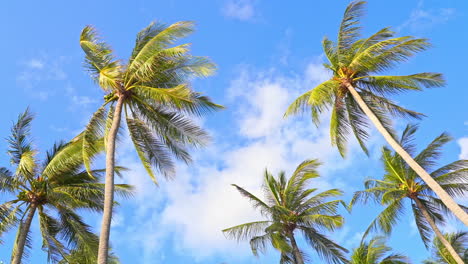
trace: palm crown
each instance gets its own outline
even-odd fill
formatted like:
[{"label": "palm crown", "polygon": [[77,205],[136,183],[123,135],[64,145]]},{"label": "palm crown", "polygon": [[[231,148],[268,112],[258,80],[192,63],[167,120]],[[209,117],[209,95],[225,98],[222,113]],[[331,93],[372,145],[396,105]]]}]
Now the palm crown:
[{"label": "palm crown", "polygon": [[[30,248],[29,227],[31,223],[26,223],[26,219],[34,217],[38,213],[39,225],[44,249],[48,252],[49,261],[56,262],[60,256],[67,253],[70,248],[80,248],[84,251],[96,251],[97,245],[97,237],[90,231],[90,227],[83,220],[76,210],[83,209],[94,211],[102,211],[104,186],[98,182],[98,178],[90,177],[82,165],[81,144],[80,139],[69,144],[59,143],[54,145],[51,151],[47,152],[44,162],[40,163],[36,157],[37,152],[34,148],[29,137],[30,129],[30,124],[33,118],[32,114],[27,109],[19,118],[12,128],[12,133],[8,140],[11,163],[16,166],[15,170],[11,171],[4,167],[0,168],[0,192],[13,196],[13,199],[0,205],[0,235],[19,225],[13,255],[14,263],[19,263],[25,255],[24,248]],[[131,188],[127,185],[118,185],[117,189],[121,194],[128,195]],[[99,176],[103,173],[103,170],[90,170],[94,175]]]},{"label": "palm crown", "polygon": [[368,152],[365,143],[369,135],[367,130],[368,122],[366,115],[360,107],[355,97],[351,95],[349,84],[355,89],[365,103],[388,131],[392,132],[390,116],[418,118],[423,114],[401,107],[387,97],[391,95],[410,90],[420,90],[425,87],[438,87],[444,84],[441,74],[427,72],[401,76],[385,75],[378,75],[383,72],[392,69],[400,63],[429,47],[428,40],[409,36],[395,37],[395,33],[388,28],[384,28],[367,38],[360,39],[360,29],[359,20],[362,15],[365,2],[361,1],[354,1],[347,7],[339,31],[336,43],[325,37],[322,43],[324,52],[329,61],[323,65],[333,73],[332,78],[318,85],[297,98],[289,107],[285,115],[287,116],[310,109],[313,122],[318,126],[320,119],[320,114],[331,108],[330,133],[332,144],[337,146],[341,155],[345,156],[347,136],[350,132],[354,133],[357,140],[364,151]]},{"label": "palm crown", "polygon": [[[355,192],[351,205],[359,201],[365,201],[370,198],[386,207],[371,224],[366,232],[379,229],[389,234],[404,211],[406,199],[410,201],[416,224],[423,242],[428,247],[433,231],[429,221],[433,221],[437,224],[444,223],[445,219],[444,215],[449,212],[446,206],[435,196],[431,190],[403,160],[399,155],[384,147],[382,151],[382,157],[385,173],[382,180],[376,179],[370,179],[365,182],[366,190]],[[459,160],[436,169],[437,160],[441,155],[441,148],[452,139],[444,133],[437,137],[424,149],[417,154],[414,142],[414,135],[417,130],[416,125],[408,125],[402,134],[399,142],[414,158],[418,163],[428,171],[432,171],[431,176],[449,194],[454,197],[463,196],[468,190],[468,160]],[[429,213],[430,219],[425,218],[422,209]],[[466,211],[468,208],[462,206]]]},{"label": "palm crown", "polygon": [[[166,176],[172,176],[174,172],[174,165],[170,154],[186,162],[190,161],[190,156],[186,149],[187,145],[198,146],[203,145],[208,138],[206,132],[185,115],[201,115],[208,111],[221,108],[207,97],[191,90],[188,82],[191,78],[208,76],[214,71],[215,67],[207,58],[189,55],[189,44],[173,45],[181,38],[185,37],[193,31],[193,23],[184,21],[176,23],[169,26],[159,23],[153,23],[138,33],[135,46],[127,64],[115,58],[110,47],[99,38],[94,28],[88,26],[83,29],[80,40],[80,44],[86,55],[85,63],[92,77],[106,93],[104,104],[93,116],[84,133],[83,148],[85,163],[88,168],[88,152],[93,152],[93,142],[103,134],[107,137],[114,117],[114,106],[120,99],[126,118],[128,129],[136,150],[144,166],[155,183],[156,178],[151,166],[155,167]],[[110,111],[105,107],[110,105]]]},{"label": "palm crown", "polygon": [[250,200],[255,208],[259,210],[266,220],[242,224],[223,230],[227,236],[239,240],[250,239],[251,250],[256,256],[259,252],[264,252],[269,243],[281,252],[281,263],[303,263],[303,253],[297,247],[294,233],[297,229],[302,232],[308,244],[323,258],[333,263],[345,262],[344,252],[347,250],[340,246],[323,234],[323,230],[333,231],[344,223],[343,217],[337,214],[337,209],[342,200],[335,200],[327,201],[328,198],[338,196],[343,193],[337,189],[331,189],[320,193],[314,194],[317,190],[307,188],[310,179],[318,177],[316,169],[319,164],[318,160],[307,160],[300,164],[291,177],[287,179],[284,172],[280,172],[277,179],[266,170],[264,177],[264,195],[267,200],[264,201],[237,185],[233,185],[242,195]]},{"label": "palm crown", "polygon": [[355,248],[352,253],[349,264],[405,264],[409,263],[409,259],[405,256],[395,253],[391,253],[392,249],[386,245],[383,237],[375,237],[368,242],[362,241],[359,247]]}]

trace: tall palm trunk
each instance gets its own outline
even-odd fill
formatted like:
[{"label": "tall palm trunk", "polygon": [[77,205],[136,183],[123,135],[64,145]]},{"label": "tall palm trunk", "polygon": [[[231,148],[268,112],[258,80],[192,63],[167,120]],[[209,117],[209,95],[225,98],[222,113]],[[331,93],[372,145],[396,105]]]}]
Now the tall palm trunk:
[{"label": "tall palm trunk", "polygon": [[115,159],[115,150],[116,138],[120,125],[123,102],[125,96],[121,95],[118,100],[115,107],[112,124],[107,138],[106,139],[106,165],[104,199],[104,206],[100,237],[99,239],[98,260],[97,264],[107,264],[109,245],[110,230],[112,215],[112,210],[114,199],[114,181]]},{"label": "tall palm trunk", "polygon": [[291,243],[294,259],[294,263],[297,264],[304,264],[304,261],[296,242],[295,238],[293,233],[291,232],[289,235],[289,236]]},{"label": "tall palm trunk", "polygon": [[12,258],[12,264],[20,264],[22,259],[27,238],[34,215],[35,215],[36,207],[35,205],[31,205],[31,206],[27,215],[26,219],[22,222],[21,227],[19,231],[18,239],[17,239]]},{"label": "tall palm trunk", "polygon": [[446,239],[440,231],[431,217],[425,207],[418,198],[414,198],[413,200],[414,200],[417,206],[422,213],[437,236],[438,238],[449,252],[455,261],[459,264],[464,264],[464,262],[452,246]]},{"label": "tall palm trunk", "polygon": [[346,86],[360,107],[377,129],[383,136],[388,143],[405,161],[437,195],[451,212],[467,226],[468,226],[468,215],[453,199],[414,159],[406,152],[384,127],[379,120],[372,111],[363,100],[359,94],[350,83],[345,83]]}]

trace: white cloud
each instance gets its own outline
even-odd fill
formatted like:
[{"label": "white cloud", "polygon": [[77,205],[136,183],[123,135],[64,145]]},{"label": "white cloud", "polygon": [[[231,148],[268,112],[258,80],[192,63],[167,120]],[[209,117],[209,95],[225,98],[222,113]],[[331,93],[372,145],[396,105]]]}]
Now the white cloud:
[{"label": "white cloud", "polygon": [[400,31],[407,28],[411,31],[417,32],[422,31],[429,30],[437,25],[444,24],[455,16],[456,12],[455,8],[448,8],[426,9],[424,7],[424,1],[420,0],[416,8],[411,12],[410,16],[403,24],[398,27],[398,31]]},{"label": "white cloud", "polygon": [[462,137],[464,138],[460,138],[457,142],[459,145],[461,149],[459,156],[460,159],[468,159],[468,137]]},{"label": "white cloud", "polygon": [[30,96],[38,98],[41,100],[45,100],[57,92],[49,87],[45,88],[39,87],[40,84],[47,81],[61,81],[66,79],[67,75],[64,70],[64,65],[68,59],[66,56],[61,56],[51,59],[46,56],[42,56],[30,59],[19,63],[23,67],[18,74],[16,80],[19,86],[23,87]]},{"label": "white cloud", "polygon": [[227,17],[243,21],[247,21],[253,19],[255,15],[255,13],[254,0],[229,0],[224,6],[222,9],[222,13]]},{"label": "white cloud", "polygon": [[27,62],[26,63],[27,66],[34,69],[43,69],[44,67],[44,62],[42,60],[33,58],[34,59],[32,59]]},{"label": "white cloud", "polygon": [[[221,230],[228,227],[252,220],[258,220],[260,216],[251,206],[230,184],[235,183],[261,196],[261,176],[265,168],[275,173],[281,170],[292,171],[299,162],[309,158],[318,158],[325,163],[321,169],[323,176],[313,182],[314,186],[322,189],[335,188],[349,188],[345,180],[330,176],[330,172],[346,168],[355,162],[351,159],[343,160],[335,149],[331,147],[326,122],[320,129],[316,129],[307,117],[284,120],[283,113],[288,104],[305,89],[304,83],[317,83],[328,77],[328,72],[319,70],[319,65],[309,65],[304,73],[293,77],[284,76],[273,70],[259,72],[247,67],[243,68],[228,90],[230,100],[237,110],[233,116],[234,123],[228,124],[234,131],[238,131],[238,138],[216,138],[216,143],[199,157],[194,167],[180,167],[177,180],[170,182],[162,182],[160,189],[155,188],[140,165],[129,152],[131,143],[127,140],[122,143],[120,162],[131,169],[126,178],[130,184],[136,185],[137,191],[134,215],[124,220],[139,225],[124,225],[115,231],[140,243],[147,259],[154,257],[162,247],[161,242],[170,237],[178,251],[190,252],[197,261],[218,254],[227,258],[235,258],[251,255],[247,243],[239,243],[225,238]],[[356,150],[358,145],[350,141],[350,150]]]}]

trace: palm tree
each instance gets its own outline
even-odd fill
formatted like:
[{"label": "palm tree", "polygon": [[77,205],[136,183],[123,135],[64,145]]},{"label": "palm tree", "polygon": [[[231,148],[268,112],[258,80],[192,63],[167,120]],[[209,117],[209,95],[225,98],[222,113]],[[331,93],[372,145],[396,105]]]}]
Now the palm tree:
[{"label": "palm tree", "polygon": [[[11,130],[11,135],[8,139],[9,146],[8,153],[11,157],[11,164],[16,166],[15,170],[11,171],[4,167],[0,168],[0,192],[14,196],[15,198],[0,205],[0,235],[18,226],[17,235],[14,246],[11,263],[19,264],[26,255],[31,242],[30,229],[34,217],[38,215],[39,225],[43,243],[43,247],[47,252],[49,261],[56,262],[59,256],[67,253],[68,248],[82,247],[85,251],[97,246],[98,239],[79,215],[78,210],[82,209],[94,211],[101,211],[103,206],[103,184],[98,183],[98,178],[90,177],[82,165],[83,161],[81,151],[82,145],[78,137],[75,142],[66,144],[62,143],[55,144],[51,151],[47,152],[44,160],[41,164],[36,156],[37,152],[34,148],[30,136],[30,125],[34,116],[27,110],[21,114]],[[120,193],[126,195],[130,194],[131,188],[127,185],[119,185],[117,189]],[[96,176],[100,176],[105,170],[90,170]],[[89,158],[93,158],[96,153],[91,153]]]},{"label": "palm tree", "polygon": [[[465,263],[468,263],[468,232],[464,231],[461,231],[453,233],[448,233],[443,235],[446,240],[451,244],[454,249],[460,256],[464,256]],[[433,239],[432,252],[432,258],[423,262],[425,264],[455,264],[457,263],[438,238]]]},{"label": "palm tree", "polygon": [[[80,248],[73,250],[68,254],[64,256],[62,260],[57,263],[60,264],[94,264],[96,259],[98,247],[96,247],[94,252],[91,253],[87,251]],[[120,264],[119,258],[114,254],[110,251],[108,258],[108,263],[111,264]]]},{"label": "palm tree", "polygon": [[280,263],[304,264],[303,252],[298,248],[294,232],[300,231],[309,245],[324,259],[332,263],[346,263],[344,253],[348,251],[334,242],[322,233],[324,229],[331,231],[342,226],[344,220],[342,216],[337,213],[337,208],[342,201],[338,200],[326,201],[331,197],[341,196],[342,190],[332,189],[313,195],[317,188],[307,189],[308,181],[319,176],[316,169],[320,164],[317,160],[306,160],[299,165],[288,181],[283,171],[276,178],[266,170],[264,176],[264,193],[266,201],[262,200],[246,190],[234,184],[233,185],[242,195],[250,200],[255,208],[259,209],[261,213],[266,219],[254,222],[247,223],[222,230],[228,237],[240,240],[250,239],[251,250],[257,256],[259,251],[264,252],[268,243],[281,252],[281,258]]},{"label": "palm tree", "polygon": [[94,151],[93,142],[103,134],[105,135],[106,151],[106,169],[104,210],[100,236],[98,264],[105,264],[108,250],[113,200],[115,145],[120,126],[122,113],[124,112],[129,133],[141,162],[154,182],[157,183],[152,167],[156,167],[167,179],[175,175],[173,157],[186,162],[191,161],[187,146],[201,146],[205,144],[208,137],[206,132],[188,117],[195,115],[200,116],[210,111],[222,108],[207,97],[191,89],[189,83],[192,78],[210,76],[216,68],[207,58],[189,55],[189,44],[173,46],[175,42],[191,33],[193,29],[193,22],[182,21],[168,26],[158,23],[152,23],[137,34],[135,46],[129,60],[126,64],[114,57],[112,49],[98,37],[94,28],[90,26],[85,27],[81,33],[80,44],[86,55],[85,63],[92,77],[106,94],[103,105],[96,111],[83,133],[83,158],[89,171],[89,153]]},{"label": "palm tree", "polygon": [[391,253],[392,249],[386,245],[383,237],[376,237],[367,242],[362,241],[359,247],[355,248],[352,253],[351,258],[349,263],[352,264],[405,264],[410,263],[409,259],[401,254]]},{"label": "palm tree", "polygon": [[326,38],[322,41],[324,52],[330,62],[323,65],[332,71],[333,77],[298,97],[287,109],[285,116],[289,116],[310,109],[312,113],[313,122],[318,126],[321,113],[331,108],[330,133],[332,144],[337,146],[341,155],[345,156],[347,136],[351,130],[364,151],[368,152],[365,142],[368,138],[368,118],[388,143],[428,185],[446,205],[464,224],[468,226],[468,215],[430,176],[423,167],[414,160],[396,141],[392,130],[390,116],[399,117],[421,118],[422,114],[402,107],[390,100],[387,96],[411,90],[419,91],[425,88],[444,86],[444,81],[441,74],[427,72],[401,76],[375,75],[392,68],[429,47],[429,42],[425,39],[420,39],[409,36],[399,37],[394,37],[394,33],[389,28],[385,28],[365,39],[359,39],[360,28],[359,23],[365,2],[361,1],[354,1],[347,7],[339,30],[337,44]]},{"label": "palm tree", "polygon": [[[382,157],[385,173],[382,180],[370,179],[365,182],[365,190],[356,192],[351,202],[351,206],[360,200],[366,202],[370,197],[380,204],[385,206],[384,210],[373,220],[366,233],[378,229],[389,235],[405,208],[405,200],[410,202],[417,227],[424,244],[428,246],[433,231],[459,264],[463,262],[451,245],[443,236],[437,226],[445,221],[444,214],[449,213],[448,209],[442,201],[435,196],[433,192],[425,182],[421,181],[415,171],[407,165],[400,155],[384,146],[382,153]],[[468,160],[458,160],[432,171],[431,176],[446,192],[455,197],[459,196],[463,197],[468,190]],[[437,159],[441,156],[441,148],[452,139],[444,133],[437,137],[424,149],[416,155],[416,148],[413,143],[417,125],[408,125],[404,131],[398,143],[409,153],[413,156],[415,161],[427,170],[431,170],[436,164]],[[467,211],[468,208],[460,205]]]}]

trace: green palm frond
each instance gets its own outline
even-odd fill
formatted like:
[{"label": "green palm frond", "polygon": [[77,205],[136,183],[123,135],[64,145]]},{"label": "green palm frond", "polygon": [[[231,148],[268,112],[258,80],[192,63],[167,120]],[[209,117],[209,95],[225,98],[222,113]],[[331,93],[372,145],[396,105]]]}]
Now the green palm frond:
[{"label": "green palm frond", "polygon": [[364,79],[361,82],[362,87],[368,89],[369,91],[377,93],[381,95],[386,95],[395,94],[403,91],[410,90],[414,90],[419,91],[424,88],[439,87],[443,86],[444,82],[441,74],[437,73],[419,73],[410,75],[402,76],[378,76],[360,77]]},{"label": "green palm frond", "polygon": [[443,133],[437,137],[424,149],[414,158],[417,163],[425,169],[429,171],[434,166],[437,164],[437,160],[442,156],[442,154],[441,150],[443,146],[452,140],[452,139],[447,133]]},{"label": "green palm frond", "polygon": [[247,239],[256,236],[263,231],[267,227],[272,223],[269,221],[255,221],[257,222],[252,222],[239,225],[229,228],[222,230],[224,234],[226,234],[228,238],[232,238],[238,240],[238,241]]},{"label": "green palm frond", "polygon": [[392,250],[393,249],[386,245],[384,237],[377,236],[369,240],[369,242],[362,241],[358,248],[353,249],[349,264],[405,264],[410,263],[409,258],[403,255],[396,253],[391,253]]},{"label": "green palm frond", "polygon": [[130,71],[135,68],[139,68],[145,61],[151,58],[155,51],[157,52],[166,48],[175,43],[179,39],[185,37],[194,31],[194,23],[189,21],[183,21],[167,26],[161,23],[153,22],[147,27],[140,31],[137,35],[136,43],[131,56],[128,70]]},{"label": "green palm frond", "polygon": [[335,80],[329,80],[320,84],[311,90],[305,93],[299,97],[290,105],[285,113],[285,117],[304,112],[309,109],[311,110],[312,118],[313,122],[317,125],[319,124],[319,118],[322,113],[330,107],[333,103],[338,84]]},{"label": "green palm frond", "polygon": [[193,92],[187,84],[181,84],[171,88],[160,88],[142,85],[136,85],[128,89],[134,89],[137,96],[150,99],[156,102],[159,102],[170,108],[189,114],[194,114],[200,116],[208,112],[215,110],[222,109],[223,107],[212,102],[209,98],[198,93]]},{"label": "green palm frond", "polygon": [[24,155],[29,155],[34,152],[31,141],[30,136],[31,123],[34,117],[33,113],[27,108],[24,112],[19,115],[16,123],[12,126],[11,131],[11,136],[7,140],[9,147],[7,152],[10,156],[10,164],[18,165]]},{"label": "green palm frond", "polygon": [[46,159],[43,166],[42,173],[43,176],[49,179],[54,180],[65,175],[73,174],[76,171],[81,167],[83,163],[82,150],[82,140],[73,142],[67,143],[60,142],[55,144],[51,150],[47,152]]},{"label": "green palm frond", "polygon": [[[10,201],[0,205],[0,238],[4,235],[3,234],[7,232],[13,228],[13,227],[19,223],[21,216],[25,214],[24,213],[21,208],[22,207],[15,202],[17,201]],[[0,244],[3,244],[3,241],[0,239]]]},{"label": "green palm frond", "polygon": [[82,152],[83,162],[87,171],[90,172],[91,169],[90,164],[94,155],[100,151],[100,141],[104,135],[106,124],[106,119],[107,113],[105,108],[101,107],[94,113],[89,123],[88,123],[82,136]]},{"label": "green palm frond", "polygon": [[235,184],[232,184],[238,191],[240,194],[250,200],[250,201],[255,209],[259,209],[260,211],[263,215],[267,215],[270,211],[270,207],[264,202],[259,198],[254,195],[243,188]]},{"label": "green palm frond", "polygon": [[85,65],[92,77],[99,85],[99,86],[105,90],[110,90],[118,88],[118,85],[122,68],[119,61],[114,58],[112,50],[109,45],[102,41],[99,37],[95,29],[91,26],[86,26],[82,31],[80,38],[80,45],[86,55],[85,61]]},{"label": "green palm frond", "polygon": [[206,145],[210,138],[204,130],[188,118],[178,112],[170,111],[161,107],[149,105],[138,100],[134,105],[136,114],[135,118],[143,121],[149,125],[163,141],[178,141],[183,145],[189,145],[197,147]]},{"label": "green palm frond", "polygon": [[6,193],[14,191],[18,184],[18,180],[16,179],[15,179],[14,175],[11,171],[4,167],[0,167],[0,192],[6,192]]},{"label": "green palm frond", "polygon": [[314,229],[309,227],[299,226],[300,229],[309,245],[311,245],[321,258],[325,260],[329,263],[347,263],[346,257],[344,253],[348,252],[348,250],[334,242],[330,239],[322,234],[318,232]]},{"label": "green palm frond", "polygon": [[404,212],[404,204],[402,199],[397,199],[399,200],[395,200],[386,206],[386,207],[371,223],[364,233],[363,238],[367,237],[369,233],[381,230],[385,234],[390,234],[397,223],[398,223]]},{"label": "green palm frond", "polygon": [[338,35],[337,46],[338,61],[342,64],[346,59],[348,51],[359,36],[359,32],[361,28],[359,25],[359,18],[363,15],[365,2],[363,1],[352,1],[347,7],[343,16]]},{"label": "green palm frond", "polygon": [[175,172],[174,164],[170,157],[168,150],[162,142],[153,136],[149,127],[142,121],[128,118],[127,121],[129,132],[140,159],[151,178],[157,185],[157,180],[153,172],[152,167],[156,167],[166,177],[172,177]]},{"label": "green palm frond", "polygon": [[48,262],[57,262],[63,254],[66,254],[66,250],[64,245],[58,241],[56,237],[60,231],[60,223],[55,219],[51,216],[46,213],[44,209],[40,207],[39,210],[39,224],[42,237],[42,249],[47,251]]},{"label": "green palm frond", "polygon": [[349,132],[350,128],[348,117],[347,119],[345,108],[336,104],[332,111],[331,119],[330,124],[330,134],[331,142],[332,146],[336,146],[342,156],[345,156],[346,150],[346,143],[347,139],[346,138]]},{"label": "green palm frond", "polygon": [[346,102],[347,112],[349,124],[358,142],[365,153],[368,155],[370,155],[366,146],[366,142],[369,138],[369,134],[367,131],[369,127],[368,123],[365,117],[365,115],[361,109],[354,100],[352,100],[350,96],[345,99]]}]

